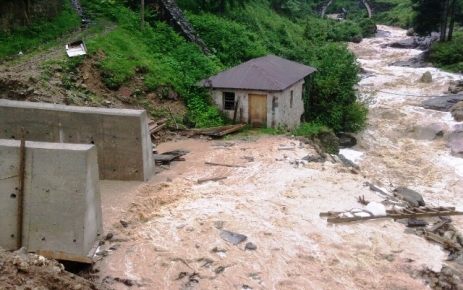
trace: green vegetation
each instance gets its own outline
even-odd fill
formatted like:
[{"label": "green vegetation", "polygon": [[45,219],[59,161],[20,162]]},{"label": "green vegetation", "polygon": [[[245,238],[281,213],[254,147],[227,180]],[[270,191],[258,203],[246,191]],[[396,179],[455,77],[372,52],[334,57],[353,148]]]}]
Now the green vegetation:
[{"label": "green vegetation", "polygon": [[296,136],[308,136],[308,137],[317,135],[321,132],[330,132],[330,129],[324,125],[323,125],[316,123],[302,123],[291,133]]},{"label": "green vegetation", "polygon": [[412,9],[412,5],[411,0],[382,0],[377,2],[389,8],[390,6],[390,9],[374,14],[373,19],[377,22],[383,24],[389,25],[396,26],[406,29],[412,27],[414,13]]},{"label": "green vegetation", "polygon": [[454,37],[452,41],[442,42],[438,42],[432,45],[431,50],[430,59],[435,66],[451,71],[456,72],[463,73],[463,31],[455,31]]},{"label": "green vegetation", "polygon": [[17,27],[10,32],[0,32],[0,59],[19,53],[20,51],[25,52],[45,42],[56,40],[60,36],[77,27],[81,24],[81,18],[73,11],[69,1],[66,1],[65,7],[62,13],[56,18],[51,21],[45,21],[22,27]]},{"label": "green vegetation", "polygon": [[[144,87],[139,89],[138,98],[147,92],[168,89],[176,92],[189,108],[188,118],[196,123],[197,127],[217,126],[228,122],[211,102],[208,92],[194,85],[200,80],[252,58],[268,54],[273,54],[317,68],[318,72],[307,80],[306,107],[305,121],[323,124],[335,130],[360,130],[365,123],[366,111],[356,100],[356,92],[353,87],[358,80],[356,76],[359,68],[354,56],[341,41],[348,41],[357,35],[367,36],[373,23],[369,20],[340,22],[315,18],[310,10],[317,1],[308,1],[299,7],[289,0],[275,1],[260,0],[238,1],[225,0],[215,1],[203,1],[200,6],[193,0],[182,0],[178,2],[202,39],[213,52],[206,57],[194,44],[188,42],[170,26],[158,20],[155,11],[147,10],[145,28],[140,28],[139,1],[119,0],[103,0],[99,1],[81,0],[84,9],[94,21],[91,25],[92,36],[85,39],[90,54],[69,64],[65,62],[65,71],[71,72],[80,62],[90,58],[96,61],[104,83],[113,90],[136,80],[142,80]],[[148,110],[158,114],[154,109],[147,106]],[[64,85],[70,82],[63,78]],[[143,99],[137,101],[143,105]]]}]

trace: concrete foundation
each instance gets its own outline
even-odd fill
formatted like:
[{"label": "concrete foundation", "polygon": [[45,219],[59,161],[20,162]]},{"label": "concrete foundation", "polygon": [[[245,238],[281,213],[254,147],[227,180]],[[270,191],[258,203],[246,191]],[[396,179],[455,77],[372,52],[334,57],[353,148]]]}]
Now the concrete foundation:
[{"label": "concrete foundation", "polygon": [[19,139],[19,131],[22,126],[26,129],[26,140],[45,142],[75,143],[94,144],[97,148],[100,179],[119,180],[132,180],[147,181],[153,175],[154,163],[152,155],[152,148],[147,121],[147,113],[143,110],[115,109],[80,107],[41,103],[13,101],[0,99],[0,139]]},{"label": "concrete foundation", "polygon": [[[84,256],[88,254],[97,240],[103,232],[97,158],[97,149],[94,145],[26,142],[26,151],[24,196],[22,245],[30,251],[35,251],[41,249],[55,251]],[[18,183],[20,140],[0,140],[0,211],[1,215],[0,224],[0,246],[6,249],[16,249],[16,239],[18,223]]]}]

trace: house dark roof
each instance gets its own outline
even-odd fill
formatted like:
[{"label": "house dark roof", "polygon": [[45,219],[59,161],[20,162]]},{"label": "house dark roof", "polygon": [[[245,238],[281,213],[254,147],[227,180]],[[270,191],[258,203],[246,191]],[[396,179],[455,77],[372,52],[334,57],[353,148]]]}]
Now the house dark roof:
[{"label": "house dark roof", "polygon": [[200,81],[201,86],[226,89],[247,89],[273,91],[282,91],[315,71],[316,69],[299,63],[288,60],[272,55],[265,56],[253,59],[239,65],[216,75]]}]

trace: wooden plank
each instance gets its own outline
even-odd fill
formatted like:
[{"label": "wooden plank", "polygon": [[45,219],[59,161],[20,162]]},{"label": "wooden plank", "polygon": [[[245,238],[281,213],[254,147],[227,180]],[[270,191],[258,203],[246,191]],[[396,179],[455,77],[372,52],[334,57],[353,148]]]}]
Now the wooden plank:
[{"label": "wooden plank", "polygon": [[229,129],[222,131],[220,131],[219,135],[222,136],[223,136],[230,133],[237,131],[247,126],[245,125],[247,124],[238,124],[240,125],[235,125],[235,126]]},{"label": "wooden plank", "polygon": [[209,181],[217,181],[222,180],[228,178],[225,176],[221,177],[216,177],[208,178],[198,179],[197,182],[198,184],[203,183]]},{"label": "wooden plank", "polygon": [[384,216],[361,217],[335,217],[329,218],[328,217],[327,222],[336,223],[340,223],[353,221],[374,219],[387,218],[399,219],[414,218],[432,217],[446,215],[463,215],[463,212],[448,211],[446,212],[430,212],[426,213],[402,214],[388,214]]},{"label": "wooden plank", "polygon": [[92,264],[93,263],[93,259],[87,256],[73,254],[62,252],[39,249],[36,252],[37,255],[40,255],[46,258],[58,260],[62,260],[76,262],[88,264]]},{"label": "wooden plank", "polygon": [[435,232],[446,224],[451,222],[451,220],[449,219],[445,219],[434,225],[427,231],[431,232]]},{"label": "wooden plank", "polygon": [[19,170],[18,201],[17,224],[17,238],[16,236],[17,249],[20,249],[22,246],[23,222],[23,217],[24,195],[24,190],[25,168],[25,128],[21,127],[20,151],[19,153],[20,157],[19,164]]},{"label": "wooden plank", "polygon": [[222,126],[206,128],[198,129],[192,129],[191,131],[195,133],[196,134],[200,134],[206,132],[212,131],[223,130],[233,127],[237,125],[225,125],[227,126]]},{"label": "wooden plank", "polygon": [[233,167],[246,168],[246,166],[238,165],[229,164],[215,163],[209,162],[205,162],[206,165],[218,166]]},{"label": "wooden plank", "polygon": [[158,132],[162,130],[166,125],[165,122],[164,124],[158,125],[159,126],[152,128],[154,129],[150,129],[150,133],[153,134]]},{"label": "wooden plank", "polygon": [[458,250],[462,250],[462,246],[459,244],[435,234],[430,232],[427,232],[425,236],[426,238],[434,241],[446,246],[449,246]]}]

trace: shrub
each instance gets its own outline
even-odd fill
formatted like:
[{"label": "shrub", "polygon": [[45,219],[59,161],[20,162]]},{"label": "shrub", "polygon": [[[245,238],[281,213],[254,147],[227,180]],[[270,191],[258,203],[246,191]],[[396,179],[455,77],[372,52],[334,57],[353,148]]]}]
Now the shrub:
[{"label": "shrub", "polygon": [[314,136],[324,131],[329,131],[329,128],[321,124],[317,123],[310,123],[302,122],[292,133],[296,136],[304,136],[309,137]]}]

